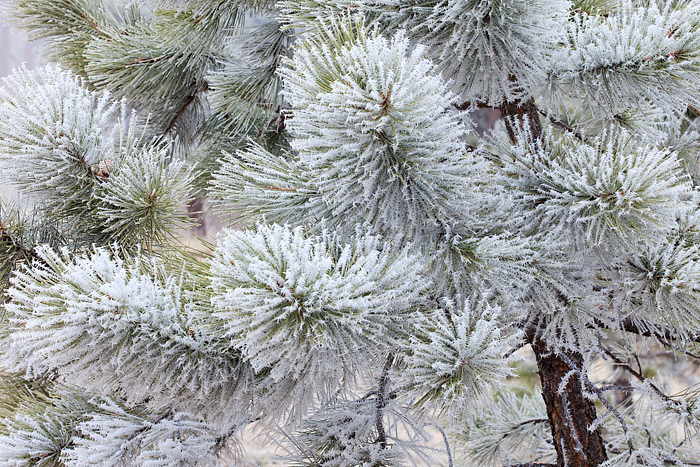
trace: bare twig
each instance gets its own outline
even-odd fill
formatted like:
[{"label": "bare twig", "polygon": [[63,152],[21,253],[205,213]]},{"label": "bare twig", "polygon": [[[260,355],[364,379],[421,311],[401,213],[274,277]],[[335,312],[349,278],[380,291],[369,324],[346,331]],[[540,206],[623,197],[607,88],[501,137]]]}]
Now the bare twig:
[{"label": "bare twig", "polygon": [[383,410],[387,404],[386,392],[388,381],[388,374],[394,360],[394,356],[391,352],[388,356],[381,375],[377,391],[376,406],[376,415],[375,424],[378,435],[377,441],[382,449],[387,449],[387,440],[386,433],[383,422]]},{"label": "bare twig", "polygon": [[504,360],[508,358],[516,352],[523,347],[529,343],[525,340],[521,342],[506,352],[503,356]]},{"label": "bare twig", "polygon": [[446,434],[442,427],[436,423],[431,422],[426,425],[435,427],[441,434],[446,450],[448,458],[448,467],[453,467],[453,459],[449,442]]},{"label": "bare twig", "polygon": [[644,377],[643,373],[634,369],[628,364],[621,360],[618,356],[608,349],[609,348],[604,347],[603,350],[605,354],[609,356],[616,365],[624,369],[641,382],[648,384],[657,394],[658,395],[665,400],[671,402],[675,402],[671,397],[667,395],[662,391],[652,382],[648,378]]},{"label": "bare twig", "polygon": [[585,143],[590,144],[583,134],[566,123],[562,121],[557,119],[550,114],[546,112],[539,108],[537,108],[538,113],[546,118],[555,126],[562,129],[571,134],[575,137],[581,141]]}]

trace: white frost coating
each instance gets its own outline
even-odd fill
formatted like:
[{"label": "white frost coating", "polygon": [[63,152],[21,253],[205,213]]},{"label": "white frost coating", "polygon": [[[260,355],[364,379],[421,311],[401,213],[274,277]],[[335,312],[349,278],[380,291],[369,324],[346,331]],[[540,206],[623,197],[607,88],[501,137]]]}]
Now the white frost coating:
[{"label": "white frost coating", "polygon": [[[635,395],[593,422],[588,431],[600,430],[611,465],[655,465],[697,458],[700,405],[697,388],[667,397],[639,372],[641,385],[613,386],[626,359],[634,359],[638,338],[622,339],[622,329],[688,346],[700,327],[700,258],[699,197],[685,168],[697,179],[700,64],[700,0],[288,0],[281,2],[201,0],[142,0],[113,17],[100,0],[76,0],[66,14],[56,6],[65,0],[13,0],[25,25],[57,39],[64,59],[87,73],[92,85],[130,96],[154,113],[150,120],[172,147],[133,141],[122,104],[82,88],[81,80],[58,68],[15,72],[0,95],[0,170],[38,200],[51,226],[35,234],[31,223],[0,219],[0,264],[38,255],[32,267],[19,266],[5,309],[10,322],[0,330],[0,364],[30,377],[48,373],[115,398],[102,404],[94,394],[65,396],[74,406],[32,401],[30,384],[0,384],[17,415],[1,421],[0,464],[63,460],[83,465],[124,464],[169,465],[215,462],[221,434],[232,435],[246,422],[302,422],[295,465],[394,465],[426,460],[399,446],[397,432],[418,445],[422,426],[412,416],[446,412],[441,421],[467,428],[472,465],[555,463],[553,433],[541,398],[499,396],[470,411],[491,385],[510,374],[503,355],[521,338],[588,366],[609,343],[613,377],[598,389],[588,380],[586,390],[574,394],[557,382],[568,422],[571,396],[582,402],[597,394],[605,405],[633,388]],[[209,260],[174,258],[182,252],[166,245],[187,197],[189,176],[171,151],[200,152],[207,171],[219,167],[214,187],[219,196],[262,222],[291,222],[226,234]],[[515,99],[528,100],[519,121],[500,122],[510,133],[502,146],[472,148],[465,108],[497,107]],[[241,29],[247,7],[278,16],[264,27]],[[74,248],[71,253],[33,248],[55,227],[55,241]],[[99,248],[113,241],[137,258],[126,260]],[[143,250],[174,260],[163,264],[144,259]],[[241,152],[242,127],[256,142]],[[517,130],[538,118],[544,129]],[[129,132],[115,143],[115,128]],[[218,162],[219,150],[235,153]],[[95,243],[92,254],[79,249]]]},{"label": "white frost coating", "polygon": [[16,274],[9,295],[13,300],[6,306],[13,329],[1,357],[12,370],[38,375],[46,371],[57,370],[69,380],[101,392],[125,390],[133,401],[149,396],[152,407],[179,406],[216,418],[222,417],[230,422],[247,411],[250,397],[248,386],[253,372],[240,358],[240,353],[232,349],[227,341],[203,332],[176,279],[165,275],[159,264],[136,261],[130,264],[102,249],[98,249],[91,255],[70,259],[66,252],[59,254],[43,246],[37,250],[41,262]]},{"label": "white frost coating", "polygon": [[165,244],[168,236],[174,236],[178,228],[185,228],[191,225],[183,208],[190,201],[193,181],[193,172],[183,167],[185,163],[181,160],[172,160],[166,146],[154,146],[142,148],[126,148],[120,161],[116,161],[112,172],[105,183],[100,184],[96,194],[100,201],[97,211],[104,224],[106,234],[143,242],[153,241]]},{"label": "white frost coating", "polygon": [[393,28],[401,27],[408,30],[412,38],[430,47],[429,52],[443,74],[452,81],[452,87],[466,101],[485,101],[495,107],[504,102],[529,97],[531,90],[545,80],[551,54],[565,36],[565,26],[571,3],[567,0],[448,0],[427,2],[415,0],[365,0],[364,7],[367,11],[381,13],[381,17]]},{"label": "white frost coating", "polygon": [[700,247],[696,244],[682,244],[682,238],[671,236],[667,242],[645,248],[629,257],[620,277],[621,287],[619,293],[623,298],[621,304],[622,312],[634,320],[639,319],[676,330],[680,336],[692,336],[700,326]]},{"label": "white frost coating", "polygon": [[488,296],[495,293],[515,301],[522,292],[521,287],[528,283],[532,274],[531,264],[539,254],[528,241],[510,233],[488,236],[475,236],[472,230],[462,227],[461,233],[450,232],[428,252],[428,262],[431,270],[436,276],[433,282],[439,290],[446,294],[468,290]]},{"label": "white frost coating", "polygon": [[364,31],[361,25],[347,23],[325,27],[319,33],[336,42],[333,47],[313,39],[297,48],[293,60],[283,72],[286,95],[294,108],[288,127],[295,137],[291,144],[335,217],[345,217],[348,224],[370,222],[377,231],[411,232],[436,219],[444,220],[458,215],[463,188],[469,179],[469,163],[465,161],[463,139],[466,129],[451,108],[455,100],[428,60],[423,59],[424,50],[420,45],[411,50],[409,41],[401,32],[389,40]]},{"label": "white frost coating", "polygon": [[321,408],[306,419],[291,440],[299,454],[287,459],[289,465],[311,467],[397,466],[406,464],[406,458],[413,454],[405,452],[399,440],[393,438],[397,431],[397,419],[408,419],[410,414],[404,413],[391,400],[383,410],[382,418],[388,443],[392,449],[383,448],[376,440],[378,435],[376,428],[377,412],[376,399],[371,396],[358,400],[334,402],[332,405]]},{"label": "white frost coating", "polygon": [[466,465],[492,466],[513,465],[531,462],[552,463],[556,462],[556,452],[552,443],[551,429],[547,421],[547,414],[544,402],[536,387],[533,395],[527,394],[518,396],[510,390],[504,390],[493,395],[493,401],[475,406],[460,424],[453,426],[450,430],[453,440],[465,443],[460,450],[464,452]]},{"label": "white frost coating", "polygon": [[666,149],[660,149],[645,140],[635,140],[629,133],[610,131],[589,144],[547,133],[542,146],[535,147],[522,143],[508,147],[509,157],[504,158],[504,183],[514,191],[526,216],[525,231],[538,232],[545,235],[549,241],[584,249],[593,246],[609,246],[624,242],[635,243],[642,236],[644,240],[652,240],[664,235],[665,230],[675,227],[677,217],[692,207],[687,201],[691,192],[690,178],[685,174],[675,154]]},{"label": "white frost coating", "polygon": [[416,319],[415,329],[411,332],[410,351],[405,358],[406,367],[402,375],[408,384],[416,384],[412,390],[418,407],[424,407],[457,419],[465,415],[467,407],[474,403],[495,383],[502,381],[511,373],[503,354],[507,351],[507,340],[501,335],[498,314],[500,310],[474,300],[466,300],[461,305],[446,303],[445,309],[437,309]]},{"label": "white frost coating", "polygon": [[218,204],[228,203],[238,208],[243,207],[245,211],[244,217],[259,219],[262,215],[267,222],[289,223],[295,225],[314,222],[324,217],[328,210],[306,169],[295,161],[291,161],[273,154],[257,144],[252,144],[244,151],[239,151],[235,154],[224,153],[219,171],[213,174],[212,190],[218,199]]},{"label": "white frost coating", "polygon": [[631,452],[624,451],[614,455],[607,461],[599,465],[602,467],[636,467],[640,466],[651,467],[664,467],[672,463],[676,465],[687,465],[680,460],[674,453],[654,447],[643,446],[636,449]]},{"label": "white frost coating", "polygon": [[214,294],[211,304],[219,311],[214,315],[222,321],[226,334],[258,371],[269,369],[270,383],[293,382],[286,396],[295,402],[294,410],[301,411],[319,393],[335,390],[342,378],[351,381],[359,370],[367,369],[392,341],[392,333],[400,323],[401,316],[411,310],[428,284],[421,276],[421,265],[403,251],[394,251],[375,237],[359,236],[344,245],[338,237],[324,233],[319,236],[309,236],[300,228],[258,225],[256,229],[245,231],[230,231],[219,241],[212,264]]},{"label": "white frost coating", "polygon": [[88,419],[77,426],[78,436],[74,438],[74,445],[67,450],[64,457],[69,466],[86,467],[98,465],[108,467],[117,467],[125,465],[134,465],[154,467],[169,466],[207,466],[220,465],[214,454],[217,436],[206,423],[195,419],[187,413],[178,412],[169,417],[152,420],[126,412],[119,405],[106,403],[100,407],[101,411],[90,415]]},{"label": "white frost coating", "polygon": [[547,98],[559,105],[568,97],[590,107],[597,114],[613,114],[627,108],[640,109],[647,101],[662,110],[666,116],[683,114],[689,104],[697,106],[700,101],[697,95],[697,83],[700,78],[700,35],[698,31],[700,12],[696,1],[669,2],[654,0],[638,6],[631,0],[622,0],[618,14],[606,16],[578,14],[568,23],[570,47],[562,48],[553,61],[546,90]]},{"label": "white frost coating", "polygon": [[18,417],[14,420],[0,419],[0,426],[11,428],[11,434],[0,434],[0,465],[16,467],[31,465],[28,459],[35,458],[42,458],[49,462],[57,459],[58,455],[52,455],[57,452],[60,456],[61,447],[68,444],[72,438],[69,426],[65,426],[60,418],[52,418],[39,415],[34,417],[24,415]]},{"label": "white frost coating", "polygon": [[0,89],[0,179],[5,183],[16,186],[25,193],[30,193],[43,201],[51,203],[47,208],[65,208],[75,202],[84,201],[85,190],[89,190],[94,182],[101,161],[114,160],[114,136],[104,129],[117,129],[115,119],[124,116],[125,110],[119,102],[115,103],[106,92],[101,94],[85,89],[80,78],[57,66],[50,65],[31,72],[21,68],[3,80]]},{"label": "white frost coating", "polygon": [[100,94],[87,90],[80,78],[57,66],[47,66],[31,72],[21,69],[4,80],[0,93],[0,180],[17,187],[21,193],[33,195],[38,202],[35,209],[45,212],[47,219],[65,221],[65,230],[79,238],[76,242],[85,244],[115,242],[123,246],[162,244],[180,228],[189,224],[182,208],[189,200],[193,175],[191,170],[184,170],[182,161],[174,160],[166,145],[150,145],[135,113],[129,114],[124,100],[114,102],[106,91]]},{"label": "white frost coating", "polygon": [[[649,379],[641,384],[635,384],[638,396],[633,406],[620,408],[627,419],[629,433],[625,433],[616,422],[610,421],[606,422],[607,434],[606,439],[616,454],[610,456],[610,460],[602,465],[606,467],[666,466],[673,462],[677,465],[689,465],[682,461],[694,460],[698,458],[697,438],[700,419],[696,416],[691,415],[693,404],[697,402],[697,394],[691,394],[687,391],[674,395],[668,399],[662,398],[651,387]],[[627,436],[631,437],[635,449],[630,452],[627,443]],[[663,391],[669,392],[660,381],[654,381],[655,386]],[[685,436],[678,436],[681,432]]]}]

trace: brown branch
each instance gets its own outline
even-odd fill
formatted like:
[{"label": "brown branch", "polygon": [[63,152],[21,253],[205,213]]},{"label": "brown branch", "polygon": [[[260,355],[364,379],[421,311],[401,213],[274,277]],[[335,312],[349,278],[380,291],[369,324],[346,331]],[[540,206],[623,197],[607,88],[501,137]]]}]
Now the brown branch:
[{"label": "brown branch", "polygon": [[394,356],[391,352],[388,356],[379,381],[376,398],[376,415],[375,424],[377,431],[377,442],[382,449],[387,449],[387,438],[385,429],[383,423],[383,409],[386,407],[387,403],[386,391],[388,382],[388,375],[394,360]]},{"label": "brown branch", "polygon": [[204,83],[204,84],[193,91],[186,99],[180,107],[173,116],[166,127],[161,134],[156,143],[157,144],[161,143],[167,134],[172,130],[175,125],[177,121],[184,113],[190,105],[194,102],[196,98],[199,93],[204,92],[208,90],[208,83]]},{"label": "brown branch", "polygon": [[501,105],[500,110],[504,118],[507,132],[512,142],[517,144],[519,135],[520,136],[525,132],[529,140],[523,142],[529,144],[536,143],[540,144],[543,137],[542,127],[538,116],[539,112],[533,98],[529,98],[525,100],[518,100],[511,102],[505,102]]},{"label": "brown branch", "polygon": [[[552,351],[537,335],[536,329],[529,325],[525,330],[525,338],[530,342],[535,355],[542,387],[542,392],[552,433],[553,444],[557,452],[557,466],[588,467],[601,464],[608,460],[605,444],[599,428],[588,430],[596,425],[596,409],[593,401],[585,396],[581,378],[570,378],[574,374],[583,374],[583,355],[577,352],[572,352],[566,355],[566,359]],[[508,134],[514,144],[542,145],[543,133],[538,110],[533,97],[502,103],[501,108]],[[517,83],[517,78],[510,76],[510,80]]]},{"label": "brown branch", "polygon": [[667,401],[671,402],[676,403],[671,397],[667,395],[663,392],[652,382],[648,378],[644,377],[642,372],[633,368],[628,364],[624,362],[616,355],[606,347],[603,348],[604,353],[610,357],[616,365],[624,369],[641,382],[647,384],[662,398]]},{"label": "brown branch", "polygon": [[[640,328],[631,318],[627,318],[621,321],[619,329],[611,327],[602,321],[598,320],[594,320],[597,327],[613,330],[622,330],[645,337],[651,337],[660,340],[673,341],[681,338],[670,329],[659,325],[645,325],[645,328]],[[700,343],[700,331],[697,331],[689,335],[689,340]]]},{"label": "brown branch", "polygon": [[595,406],[592,401],[585,396],[581,376],[583,372],[583,357],[580,353],[560,354],[551,351],[543,341],[535,337],[532,343],[542,385],[542,394],[547,410],[554,446],[557,451],[557,465],[561,466],[568,465],[572,467],[588,467],[601,464],[607,460],[604,441],[599,429],[589,431],[597,419]]},{"label": "brown branch", "polygon": [[168,408],[154,420],[135,431],[121,446],[125,446],[134,441],[139,436],[143,433],[151,429],[156,425],[160,423],[164,420],[172,416],[174,412],[172,408]]},{"label": "brown branch", "polygon": [[538,108],[538,113],[548,119],[551,123],[557,127],[562,129],[571,134],[579,140],[585,143],[590,144],[584,136],[580,132],[564,122],[555,118],[549,113],[545,112]]},{"label": "brown branch", "polygon": [[466,101],[460,104],[454,104],[453,107],[458,110],[467,110],[471,108],[476,107],[482,109],[500,110],[499,107],[494,107],[486,103],[482,102],[477,102],[475,103],[470,101]]},{"label": "brown branch", "polygon": [[519,343],[506,352],[503,356],[504,359],[507,359],[520,349],[529,343],[529,341],[527,340],[523,340],[523,341]]},{"label": "brown branch", "polygon": [[[525,420],[511,427],[512,430],[514,430],[527,425],[532,424],[549,423],[549,419],[547,418],[533,418],[535,419],[531,419]],[[499,441],[499,442],[507,438],[509,435],[508,433],[504,433],[501,437]]]}]

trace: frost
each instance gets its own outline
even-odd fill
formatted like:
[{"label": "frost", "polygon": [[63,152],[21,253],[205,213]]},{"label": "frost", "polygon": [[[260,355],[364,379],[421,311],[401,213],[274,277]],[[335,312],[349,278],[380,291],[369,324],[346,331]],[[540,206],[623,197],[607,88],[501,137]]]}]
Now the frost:
[{"label": "frost", "polygon": [[14,329],[2,352],[2,358],[10,368],[34,376],[54,369],[72,381],[101,392],[115,391],[128,386],[130,396],[136,399],[148,398],[152,406],[161,407],[172,404],[209,414],[213,420],[222,417],[233,419],[245,415],[249,408],[251,369],[221,335],[210,335],[203,327],[176,278],[164,275],[160,265],[139,260],[129,263],[103,249],[96,250],[92,255],[72,258],[65,252],[59,253],[41,247],[38,252],[43,264],[16,274],[11,291],[12,302],[6,306]]},{"label": "frost", "polygon": [[309,42],[298,47],[293,60],[283,72],[287,97],[295,108],[289,126],[295,137],[292,145],[332,214],[350,223],[370,222],[377,231],[401,232],[422,231],[424,225],[459,216],[459,201],[471,168],[463,158],[465,128],[451,107],[455,100],[428,60],[423,59],[424,48],[419,47],[409,51],[410,43],[404,35],[399,33],[389,40],[363,29],[362,24],[329,25],[322,33],[341,42],[334,49]]},{"label": "frost", "polygon": [[212,265],[213,305],[225,329],[225,334],[258,371],[268,371],[270,380],[284,389],[275,389],[281,396],[294,402],[294,410],[301,411],[317,396],[323,398],[332,394],[341,380],[352,381],[358,372],[372,366],[374,355],[380,355],[388,349],[402,319],[421,299],[420,295],[428,284],[421,276],[422,267],[416,258],[379,241],[378,237],[360,236],[345,244],[338,236],[323,232],[318,235],[308,234],[301,228],[258,225],[256,229],[247,231],[230,231],[219,242]]},{"label": "frost", "polygon": [[511,373],[503,356],[507,349],[505,340],[500,334],[498,319],[499,310],[472,299],[460,304],[446,303],[444,309],[438,309],[417,319],[411,336],[410,349],[406,358],[403,376],[408,384],[415,386],[411,392],[416,400],[415,405],[458,419],[466,414],[467,410],[492,386],[506,378]]}]

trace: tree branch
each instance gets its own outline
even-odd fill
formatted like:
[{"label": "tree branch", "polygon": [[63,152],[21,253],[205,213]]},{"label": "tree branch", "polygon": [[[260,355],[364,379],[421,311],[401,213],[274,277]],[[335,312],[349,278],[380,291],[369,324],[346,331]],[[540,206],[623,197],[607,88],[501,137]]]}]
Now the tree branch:
[{"label": "tree branch", "polygon": [[441,433],[446,450],[448,458],[448,467],[453,467],[453,461],[452,454],[449,442],[446,434],[443,428],[436,423],[432,422],[427,424],[434,427]]},{"label": "tree branch", "polygon": [[467,110],[474,107],[482,109],[501,110],[497,107],[494,107],[486,103],[482,102],[477,102],[475,103],[470,101],[466,101],[459,104],[454,104],[453,107],[458,110]]},{"label": "tree branch", "polygon": [[156,144],[160,144],[165,137],[174,127],[177,121],[184,113],[187,109],[195,100],[199,93],[203,92],[208,90],[208,83],[205,83],[197,88],[188,96],[180,107],[173,116],[166,127],[162,132]]},{"label": "tree branch", "polygon": [[376,406],[376,415],[375,424],[378,434],[377,441],[382,449],[387,449],[387,441],[386,432],[383,423],[383,410],[387,404],[386,392],[388,381],[388,374],[394,360],[394,356],[391,352],[388,356],[381,375],[377,391]]},{"label": "tree branch", "polygon": [[538,113],[548,119],[551,123],[557,127],[562,129],[571,134],[575,137],[581,141],[585,143],[590,144],[584,136],[578,131],[566,123],[553,117],[552,115],[537,108]]},{"label": "tree branch", "polygon": [[602,347],[604,353],[610,357],[616,365],[624,369],[641,382],[649,385],[660,397],[669,402],[676,403],[671,397],[667,395],[662,391],[652,382],[648,378],[644,377],[642,373],[623,361],[609,349],[606,347]]},{"label": "tree branch", "polygon": [[[644,328],[639,327],[632,319],[626,318],[620,322],[620,329],[630,333],[636,334],[645,337],[652,337],[660,340],[662,339],[668,341],[678,340],[679,338],[671,329],[658,325],[653,325],[644,324]],[[597,327],[613,330],[620,330],[617,328],[613,328],[600,320],[596,320],[595,323]],[[700,343],[700,331],[696,331],[688,336],[691,341]]]}]

